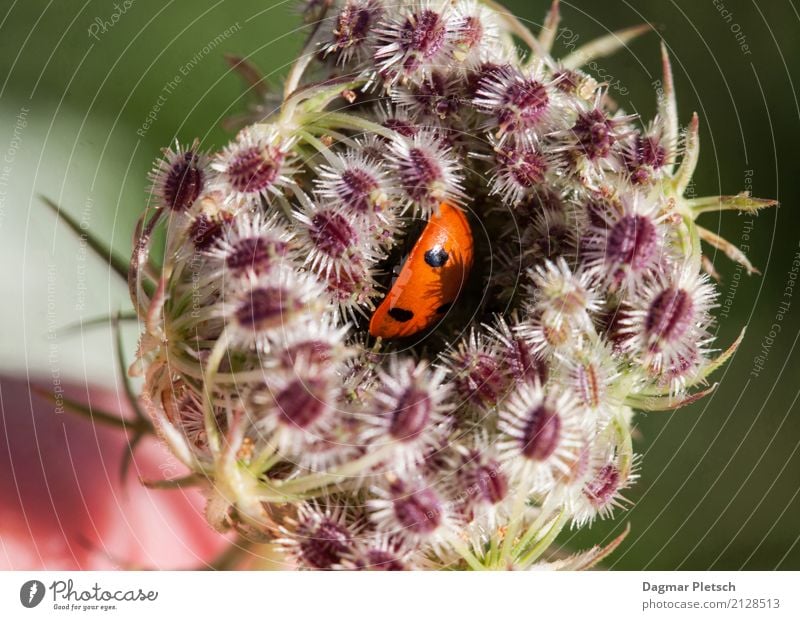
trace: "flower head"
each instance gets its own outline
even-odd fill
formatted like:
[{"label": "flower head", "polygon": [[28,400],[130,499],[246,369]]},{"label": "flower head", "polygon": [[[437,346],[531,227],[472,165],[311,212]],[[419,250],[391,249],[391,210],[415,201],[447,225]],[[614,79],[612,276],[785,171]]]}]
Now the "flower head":
[{"label": "flower head", "polygon": [[217,188],[233,199],[244,199],[256,204],[260,198],[267,200],[280,196],[283,189],[290,185],[295,171],[291,164],[291,140],[283,137],[277,129],[271,126],[258,125],[243,130],[234,142],[230,144],[220,153],[212,164],[212,168],[218,173],[214,183]]},{"label": "flower head", "polygon": [[151,194],[155,195],[158,207],[163,207],[171,211],[180,212],[188,210],[200,196],[206,188],[208,180],[208,157],[199,151],[197,141],[188,147],[183,147],[176,142],[174,150],[170,148],[163,149],[163,158],[157,161],[149,177],[152,183]]}]

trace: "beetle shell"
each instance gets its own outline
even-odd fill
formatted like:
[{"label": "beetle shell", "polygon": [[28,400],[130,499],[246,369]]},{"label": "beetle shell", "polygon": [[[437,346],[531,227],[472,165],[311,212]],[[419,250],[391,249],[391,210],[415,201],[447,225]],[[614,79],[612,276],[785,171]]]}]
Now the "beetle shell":
[{"label": "beetle shell", "polygon": [[411,251],[391,289],[371,318],[369,329],[371,336],[391,339],[411,336],[431,326],[444,317],[464,286],[472,266],[474,254],[474,244],[470,226],[463,211],[443,202],[436,213],[431,217]]}]

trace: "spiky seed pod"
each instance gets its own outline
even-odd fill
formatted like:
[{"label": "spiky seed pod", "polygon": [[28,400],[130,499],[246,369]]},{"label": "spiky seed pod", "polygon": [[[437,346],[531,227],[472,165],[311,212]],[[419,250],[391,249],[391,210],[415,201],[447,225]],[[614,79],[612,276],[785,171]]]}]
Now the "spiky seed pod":
[{"label": "spiky seed pod", "polygon": [[430,71],[440,65],[446,64],[451,52],[454,25],[449,5],[441,3],[434,3],[427,0],[417,0],[388,15],[376,30],[377,41],[374,57],[377,66],[384,80],[389,84],[409,79],[418,81],[430,74]]},{"label": "spiky seed pod", "polygon": [[536,144],[530,141],[517,142],[510,139],[494,147],[494,164],[491,170],[491,193],[499,196],[504,203],[514,206],[531,193],[536,191],[544,182],[547,174],[553,164]]},{"label": "spiky seed pod", "polygon": [[538,384],[520,384],[505,402],[499,414],[499,428],[501,435],[497,445],[501,460],[507,465],[508,469],[516,483],[532,492],[545,492],[553,489],[557,474],[567,471],[567,464],[580,445],[579,422],[575,398],[567,391],[549,394]]},{"label": "spiky seed pod", "polygon": [[400,470],[413,468],[434,448],[441,442],[453,421],[446,415],[448,388],[442,384],[446,373],[441,369],[430,370],[425,363],[415,364],[411,359],[401,363],[393,359],[387,371],[379,372],[379,386],[375,393],[374,402],[368,405],[370,411],[365,421],[367,427],[362,435],[366,443],[381,445],[391,444],[394,448],[391,462]]},{"label": "spiky seed pod", "polygon": [[451,121],[457,121],[462,109],[463,94],[460,89],[461,83],[450,76],[434,70],[419,83],[412,83],[395,88],[392,93],[392,99],[400,108],[407,111],[409,115],[421,121],[432,120],[444,122]]},{"label": "spiky seed pod", "polygon": [[667,216],[662,210],[658,198],[637,192],[621,196],[618,200],[592,200],[586,205],[589,222],[581,245],[587,269],[606,281],[611,291],[639,289],[668,260],[667,249],[669,240],[664,222]]},{"label": "spiky seed pod", "polygon": [[230,330],[231,342],[237,346],[252,347],[266,350],[276,343],[280,343],[286,332],[295,329],[304,329],[307,323],[317,318],[323,291],[318,281],[306,274],[297,273],[287,267],[279,269],[251,283],[240,287],[225,296],[221,305],[220,312]]},{"label": "spiky seed pod", "polygon": [[254,431],[260,443],[274,446],[285,458],[296,459],[306,449],[320,440],[331,427],[336,410],[338,394],[335,375],[332,368],[299,362],[291,370],[274,372],[265,378],[264,382],[253,389],[247,397],[249,413],[253,418]]},{"label": "spiky seed pod", "polygon": [[637,131],[626,139],[623,149],[623,159],[627,175],[633,185],[648,185],[662,178],[665,174],[666,166],[669,162],[670,146],[664,143],[662,136],[656,130],[652,129],[645,133]]},{"label": "spiky seed pod", "polygon": [[367,59],[371,53],[373,34],[374,29],[383,16],[385,8],[381,0],[346,0],[336,14],[330,21],[330,30],[323,35],[322,52],[325,56],[330,55],[334,56],[338,65],[346,65],[353,62],[359,65]]},{"label": "spiky seed pod", "polygon": [[520,323],[517,318],[511,327],[503,318],[499,317],[494,326],[490,327],[489,332],[497,343],[497,353],[506,374],[519,383],[546,383],[549,375],[548,365],[544,358],[534,350],[534,344],[522,337],[519,333],[518,327]]},{"label": "spiky seed pod", "polygon": [[441,545],[452,534],[454,523],[450,504],[431,486],[423,479],[402,479],[390,474],[385,484],[374,489],[376,499],[368,500],[368,507],[371,512],[370,517],[377,530],[386,535],[396,537],[413,545],[422,541],[433,546]]},{"label": "spiky seed pod", "polygon": [[654,282],[648,284],[639,295],[630,301],[632,308],[621,321],[625,337],[624,348],[638,359],[653,372],[660,373],[663,369],[680,368],[685,360],[692,360],[710,336],[708,331],[712,321],[709,311],[713,307],[716,294],[706,275],[697,273],[687,265],[658,276]]},{"label": "spiky seed pod", "polygon": [[292,261],[290,257],[292,234],[281,225],[275,217],[267,218],[258,212],[254,214],[245,213],[223,226],[221,237],[207,253],[218,262],[217,266],[208,276],[212,278],[218,278],[235,287],[240,279],[256,279],[276,269],[286,261]]},{"label": "spiky seed pod", "polygon": [[397,196],[396,184],[383,162],[364,153],[364,147],[359,144],[357,149],[351,149],[331,163],[321,165],[315,182],[316,192],[320,199],[341,206],[346,214],[355,217],[377,218],[384,226],[390,227],[394,225],[396,217],[393,206]]},{"label": "spiky seed pod", "polygon": [[475,0],[461,0],[454,5],[452,45],[451,55],[461,69],[468,71],[480,65],[483,61],[491,59],[502,53],[499,35],[500,30],[495,13]]},{"label": "spiky seed pod", "polygon": [[497,345],[479,331],[473,328],[468,338],[460,341],[457,346],[451,348],[442,358],[443,363],[452,378],[455,398],[459,404],[468,404],[481,410],[493,408],[503,399],[509,390],[511,378],[505,371],[502,357],[498,354]]},{"label": "spiky seed pod", "polygon": [[150,194],[155,196],[157,206],[176,212],[185,212],[190,208],[206,189],[208,180],[208,157],[203,153],[199,151],[197,141],[188,147],[183,147],[176,141],[175,148],[164,148],[163,157],[157,161],[149,177],[152,184]]},{"label": "spiky seed pod", "polygon": [[334,568],[344,560],[355,548],[358,532],[348,521],[348,515],[346,509],[339,507],[332,508],[328,506],[323,508],[316,504],[306,502],[301,504],[296,517],[288,518],[281,528],[282,537],[276,541],[290,559],[302,568],[317,570],[329,570]]},{"label": "spiky seed pod", "polygon": [[591,274],[584,271],[574,274],[562,256],[554,262],[548,261],[534,269],[531,277],[533,284],[530,290],[535,313],[540,314],[546,313],[555,317],[563,317],[567,323],[576,326],[591,326],[591,316],[599,310],[599,297]]},{"label": "spiky seed pod", "polygon": [[305,264],[313,271],[322,277],[328,278],[332,272],[338,276],[343,272],[351,273],[360,271],[363,265],[375,264],[380,253],[372,242],[369,233],[369,225],[365,221],[349,217],[340,205],[313,203],[309,200],[305,202],[302,209],[295,212],[293,216],[297,233],[299,251],[305,258]]},{"label": "spiky seed pod", "polygon": [[412,206],[417,214],[427,218],[438,206],[442,201],[451,204],[461,204],[464,200],[461,177],[456,160],[450,147],[443,145],[441,137],[431,130],[424,130],[419,132],[410,139],[401,137],[393,141],[389,158],[408,204]]},{"label": "spiky seed pod", "polygon": [[536,71],[530,72],[514,67],[507,66],[487,72],[481,79],[473,103],[478,110],[493,117],[484,124],[485,130],[495,135],[501,145],[510,137],[519,143],[532,139],[540,139],[557,128],[556,122],[563,122],[560,116],[568,112],[559,102],[551,82],[545,82],[543,77]]},{"label": "spiky seed pod", "polygon": [[627,502],[622,494],[638,477],[637,470],[637,457],[627,454],[616,444],[613,430],[607,429],[594,440],[583,453],[584,457],[580,464],[573,468],[571,482],[560,489],[562,500],[573,516],[573,526],[578,527],[591,523],[597,518],[605,519],[611,516],[615,508],[624,508]]},{"label": "spiky seed pod", "polygon": [[257,125],[246,128],[238,135],[236,140],[227,146],[217,157],[212,164],[212,168],[218,173],[214,181],[214,187],[233,200],[246,200],[256,205],[260,199],[270,200],[282,195],[282,191],[292,183],[292,178],[296,171],[292,164],[291,147],[293,141],[281,135],[278,129],[272,126]]}]

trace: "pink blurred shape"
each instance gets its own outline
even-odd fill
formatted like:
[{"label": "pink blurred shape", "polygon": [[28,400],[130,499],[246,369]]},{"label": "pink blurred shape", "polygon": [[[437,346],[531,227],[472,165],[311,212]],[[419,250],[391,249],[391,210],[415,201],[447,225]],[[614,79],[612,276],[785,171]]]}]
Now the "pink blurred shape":
[{"label": "pink blurred shape", "polygon": [[[58,413],[54,404],[31,390],[27,381],[0,377],[0,569],[30,570],[139,568],[144,569],[202,568],[226,547],[228,540],[211,529],[204,520],[202,496],[195,490],[149,490],[140,485],[138,478],[161,479],[182,476],[186,471],[155,438],[148,438],[139,445],[124,485],[119,478],[120,462],[129,445],[123,432],[78,417],[68,412]],[[72,386],[65,389],[70,398],[109,412],[125,411],[124,398],[108,390]],[[42,381],[43,390],[53,390]]]}]

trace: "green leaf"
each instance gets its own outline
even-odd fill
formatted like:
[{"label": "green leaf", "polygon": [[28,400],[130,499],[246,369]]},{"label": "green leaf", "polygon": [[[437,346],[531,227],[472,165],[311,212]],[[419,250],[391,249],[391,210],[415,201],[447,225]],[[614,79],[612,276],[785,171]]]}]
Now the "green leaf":
[{"label": "green leaf", "polygon": [[740,249],[730,242],[715,233],[698,225],[696,228],[700,239],[723,252],[727,257],[743,266],[749,274],[755,273],[760,275],[760,271],[754,267],[747,257]]},{"label": "green leaf", "polygon": [[53,394],[42,388],[35,386],[31,390],[53,403],[62,405],[68,410],[92,422],[109,426],[129,432],[151,432],[152,430],[149,424],[144,424],[139,420],[130,420],[114,414],[86,405],[65,397],[56,398]]},{"label": "green leaf", "polygon": [[703,398],[713,392],[719,384],[717,383],[704,390],[699,391],[684,397],[678,398],[667,396],[632,396],[626,399],[626,404],[636,409],[644,411],[671,411],[693,403]]},{"label": "green leaf", "polygon": [[127,283],[128,275],[128,261],[116,256],[112,251],[109,246],[80,225],[73,217],[59,207],[55,202],[44,196],[40,196],[41,200],[55,213],[57,217],[62,219],[75,234],[81,239],[85,240],[89,248],[93,250],[98,257],[108,264],[111,269],[115,272]]},{"label": "green leaf", "polygon": [[754,213],[762,209],[778,205],[778,201],[771,199],[763,199],[751,197],[750,193],[745,191],[735,195],[721,196],[710,196],[686,200],[686,204],[691,210],[695,217],[709,212],[732,211]]},{"label": "green leaf", "polygon": [[128,401],[138,420],[147,425],[151,426],[150,420],[142,411],[139,405],[138,399],[131,383],[127,368],[123,346],[121,329],[118,318],[113,323],[115,334],[117,360],[119,372],[122,378],[125,391]]},{"label": "green leaf", "polygon": [[681,162],[673,178],[673,186],[677,195],[682,197],[690,183],[698,162],[700,145],[699,140],[699,117],[695,111],[686,132],[684,140],[683,155]]},{"label": "green leaf", "polygon": [[628,43],[645,33],[651,31],[651,27],[648,23],[613,32],[589,42],[567,55],[561,62],[564,68],[572,70],[580,68],[594,59],[609,56],[626,47]]},{"label": "green leaf", "polygon": [[208,479],[201,475],[193,473],[179,478],[160,480],[147,480],[140,477],[140,483],[148,489],[169,490],[181,489],[198,486]]}]

